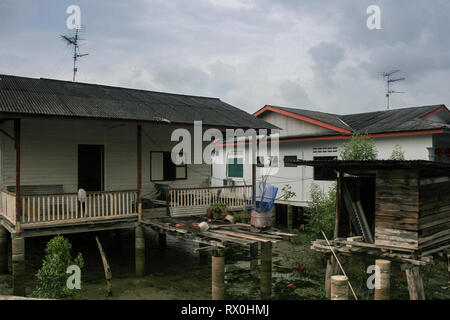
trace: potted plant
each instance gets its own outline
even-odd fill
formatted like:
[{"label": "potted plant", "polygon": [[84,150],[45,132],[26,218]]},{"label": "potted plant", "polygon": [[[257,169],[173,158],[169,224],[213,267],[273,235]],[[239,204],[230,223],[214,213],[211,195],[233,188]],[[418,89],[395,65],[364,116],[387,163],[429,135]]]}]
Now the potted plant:
[{"label": "potted plant", "polygon": [[222,202],[218,201],[211,205],[210,209],[212,214],[213,219],[220,219],[226,216],[227,212],[228,212],[228,208],[226,204]]}]

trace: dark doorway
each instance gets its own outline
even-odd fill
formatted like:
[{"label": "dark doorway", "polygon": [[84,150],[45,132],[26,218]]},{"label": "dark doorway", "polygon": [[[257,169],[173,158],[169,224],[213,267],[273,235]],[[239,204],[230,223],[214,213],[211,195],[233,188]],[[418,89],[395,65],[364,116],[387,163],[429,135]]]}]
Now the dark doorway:
[{"label": "dark doorway", "polygon": [[78,145],[78,188],[81,188],[87,191],[103,191],[103,163],[104,145]]}]

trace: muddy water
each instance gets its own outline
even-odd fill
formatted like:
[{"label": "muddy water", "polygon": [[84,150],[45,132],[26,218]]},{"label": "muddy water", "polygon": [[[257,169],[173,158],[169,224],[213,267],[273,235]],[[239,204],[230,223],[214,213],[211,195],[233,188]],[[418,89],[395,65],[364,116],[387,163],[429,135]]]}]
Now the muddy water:
[{"label": "muddy water", "polygon": [[[137,278],[134,273],[134,230],[128,230],[103,232],[71,235],[66,236],[71,243],[73,256],[79,252],[83,254],[85,265],[82,271],[82,287],[81,294],[84,299],[211,299],[211,274],[210,259],[206,259],[207,263],[200,263],[199,255],[194,252],[197,244],[167,235],[167,250],[159,250],[157,233],[146,229],[146,266],[147,276]],[[322,256],[311,251],[308,242],[301,244],[293,244],[289,242],[280,242],[273,246],[273,299],[325,299],[323,284],[325,266]],[[250,270],[249,248],[237,246],[226,250],[226,299],[259,299],[259,272]],[[51,237],[29,238],[26,243],[27,263],[27,293],[31,292],[34,286],[34,276],[41,264],[46,244]],[[440,265],[431,267],[425,279],[427,297],[438,299],[450,299],[447,285],[448,277],[445,272],[444,262]],[[373,299],[372,293],[366,289],[365,284],[367,278],[366,267],[372,261],[350,260],[342,261],[360,299]],[[408,299],[405,275],[400,270],[400,265],[393,265],[391,281],[392,299]],[[113,297],[107,297],[103,267],[95,240],[97,234],[108,257],[113,276]],[[10,275],[1,275],[0,280],[0,295],[8,295],[12,293]]]}]

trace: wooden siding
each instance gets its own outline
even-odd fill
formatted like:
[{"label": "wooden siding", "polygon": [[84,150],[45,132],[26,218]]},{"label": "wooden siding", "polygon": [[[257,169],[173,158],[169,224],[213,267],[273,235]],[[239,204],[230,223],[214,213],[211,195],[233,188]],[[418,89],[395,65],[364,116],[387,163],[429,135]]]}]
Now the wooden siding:
[{"label": "wooden siding", "polygon": [[[22,166],[21,185],[62,185],[65,193],[77,192],[78,183],[77,164],[77,144],[95,144],[104,145],[105,149],[104,169],[105,177],[105,191],[135,189],[137,185],[136,169],[137,165],[136,150],[136,126],[105,123],[99,123],[68,121],[36,120],[22,120]],[[174,128],[143,125],[142,177],[142,196],[152,198],[155,193],[154,185],[150,181],[150,151],[170,151],[175,142],[170,141],[171,133]],[[15,163],[13,142],[2,134],[0,138],[1,150],[1,186],[4,190],[8,185],[14,185],[15,177]],[[163,182],[173,187],[208,186],[208,178],[210,174],[210,165],[188,165],[188,179],[175,181]],[[6,121],[0,127],[8,132],[13,133],[11,121]]]},{"label": "wooden siding", "polygon": [[380,246],[384,245],[389,246],[416,249],[418,248],[419,212],[419,180],[418,173],[404,170],[395,170],[386,172],[378,172],[376,178],[375,226],[375,243]]},{"label": "wooden siding", "polygon": [[419,246],[424,248],[436,243],[450,240],[450,182],[448,177],[441,177],[443,178],[431,179],[422,179],[420,186],[420,207],[419,230]]}]

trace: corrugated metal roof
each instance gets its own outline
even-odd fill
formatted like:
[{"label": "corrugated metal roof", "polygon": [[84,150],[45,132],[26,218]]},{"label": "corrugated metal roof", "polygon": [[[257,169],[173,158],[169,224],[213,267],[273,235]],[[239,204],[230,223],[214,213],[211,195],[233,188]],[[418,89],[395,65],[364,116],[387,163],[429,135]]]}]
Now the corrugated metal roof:
[{"label": "corrugated metal roof", "polygon": [[42,79],[29,78],[7,75],[0,75],[0,113],[11,113],[41,116],[52,116],[111,119],[120,120],[161,121],[182,124],[193,124],[193,121],[202,121],[203,125],[236,128],[260,128],[275,129],[276,127],[216,98],[192,96],[141,90],[84,83],[78,83],[49,79]]},{"label": "corrugated metal roof", "polygon": [[273,106],[275,108],[287,111],[332,125],[337,127],[355,132],[366,133],[370,134],[381,133],[412,131],[418,131],[440,129],[450,129],[450,125],[445,123],[420,119],[424,116],[442,107],[444,105],[431,105],[429,106],[411,107],[364,113],[343,115],[334,114],[302,109]]}]

